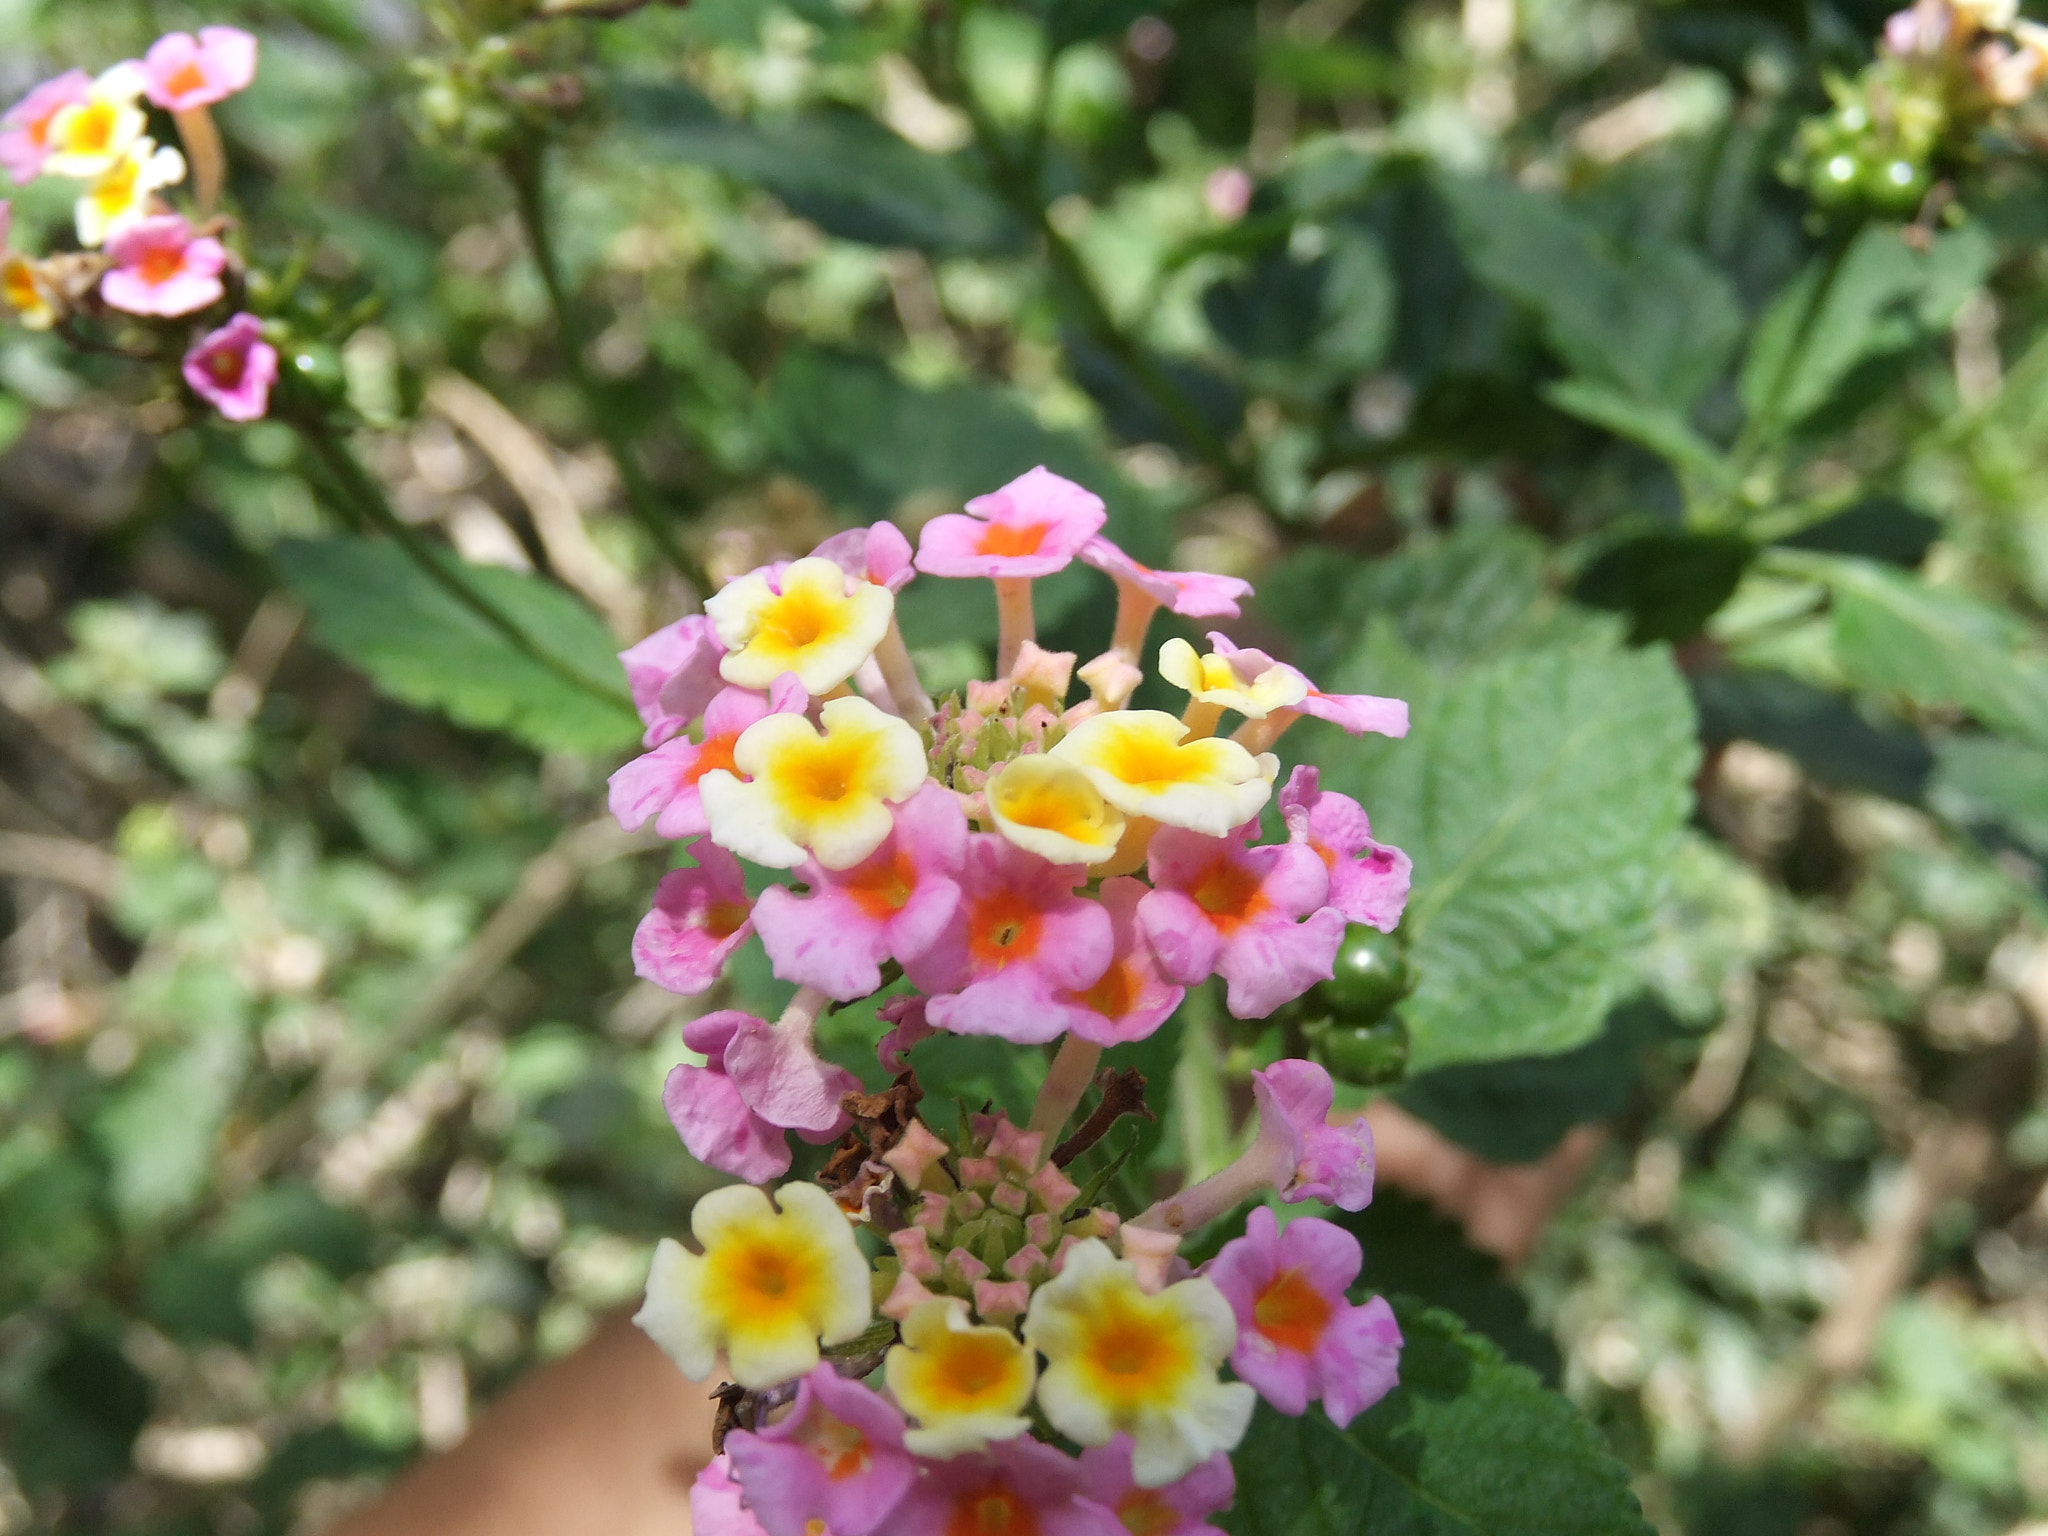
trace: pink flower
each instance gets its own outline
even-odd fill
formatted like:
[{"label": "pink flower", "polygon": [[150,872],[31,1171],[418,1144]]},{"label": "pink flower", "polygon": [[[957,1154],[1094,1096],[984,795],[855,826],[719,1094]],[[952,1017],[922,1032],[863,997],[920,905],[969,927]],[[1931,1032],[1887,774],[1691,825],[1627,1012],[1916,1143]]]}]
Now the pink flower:
[{"label": "pink flower", "polygon": [[[1403,700],[1365,695],[1330,694],[1319,690],[1304,677],[1308,695],[1293,711],[1330,721],[1354,737],[1369,731],[1397,738],[1406,736],[1409,726],[1409,709]],[[1242,677],[1253,678],[1270,669],[1286,666],[1260,649],[1235,646],[1227,636],[1211,631],[1209,637],[1214,653],[1225,658]]]},{"label": "pink flower", "polygon": [[1078,553],[1083,562],[1112,576],[1120,585],[1128,584],[1182,617],[1240,617],[1240,601],[1253,595],[1252,584],[1238,578],[1209,573],[1156,570],[1135,560],[1106,538],[1097,535],[1087,540]]},{"label": "pink flower", "polygon": [[1397,926],[1409,895],[1412,865],[1407,855],[1397,848],[1373,841],[1368,815],[1356,801],[1340,793],[1319,791],[1319,769],[1304,764],[1295,768],[1278,799],[1291,842],[1308,848],[1321,858],[1329,873],[1328,903],[1350,922],[1367,924],[1390,934]]},{"label": "pink flower", "polygon": [[911,545],[894,523],[882,520],[868,527],[846,530],[827,539],[810,553],[815,556],[831,560],[850,575],[884,587],[893,592],[900,591],[914,576]]},{"label": "pink flower", "polygon": [[1072,893],[1087,877],[1083,865],[1056,866],[992,833],[971,835],[961,879],[963,898],[957,919],[928,953],[905,964],[913,981],[928,991],[950,994],[933,997],[927,1010],[930,1023],[958,1033],[995,1035],[1019,1043],[1040,1043],[1055,1037],[1066,1024],[1065,1012],[1052,1001],[1057,992],[1086,990],[1102,978],[1116,949],[1111,919],[1100,903]]},{"label": "pink flower", "polygon": [[726,1453],[745,1486],[747,1502],[768,1536],[809,1536],[816,1520],[840,1536],[868,1536],[883,1526],[916,1477],[916,1460],[902,1447],[906,1420],[892,1403],[867,1387],[840,1377],[831,1363],[821,1363],[798,1383],[794,1406],[789,1415],[757,1432],[733,1431],[726,1439]]},{"label": "pink flower", "polygon": [[716,769],[736,772],[733,750],[740,734],[749,726],[773,713],[801,713],[809,699],[791,674],[782,675],[765,698],[753,690],[725,687],[702,709],[704,729],[701,743],[678,735],[622,766],[610,778],[609,808],[624,829],[636,830],[653,815],[656,831],[661,837],[680,838],[709,831],[697,786],[704,775]]},{"label": "pink flower", "polygon": [[1130,1536],[1127,1530],[1107,1509],[1086,1497],[1080,1465],[1052,1447],[1025,1437],[994,1443],[987,1452],[924,1463],[924,1475],[897,1507],[890,1526],[891,1536],[1085,1536]]},{"label": "pink flower", "polygon": [[105,250],[113,265],[102,279],[101,294],[108,306],[133,314],[172,317],[193,313],[220,300],[225,292],[220,277],[227,255],[220,242],[209,237],[195,237],[190,224],[178,214],[145,217],[127,224],[107,242]]},{"label": "pink flower", "polygon": [[1048,576],[1066,567],[1107,518],[1102,500],[1082,487],[1039,466],[993,492],[968,502],[965,513],[940,515],[923,526],[915,563],[919,572],[942,577],[1028,578]]},{"label": "pink flower", "polygon": [[708,616],[690,615],[651,634],[619,655],[634,703],[647,729],[642,743],[650,748],[686,729],[708,706],[711,700],[726,686],[717,669],[724,652]]},{"label": "pink flower", "polygon": [[1293,844],[1246,847],[1258,824],[1251,820],[1223,839],[1175,828],[1161,828],[1150,841],[1148,865],[1154,889],[1138,903],[1137,920],[1169,979],[1190,986],[1220,972],[1227,980],[1226,1006],[1238,1018],[1262,1018],[1331,974],[1346,925],[1341,914],[1324,905],[1330,888],[1327,870],[1312,850]]},{"label": "pink flower", "polygon": [[1275,1183],[1285,1204],[1314,1199],[1351,1211],[1362,1209],[1371,1202],[1374,1170],[1373,1142],[1369,1123],[1361,1116],[1333,1124],[1329,1118],[1334,1098],[1332,1081],[1324,1068],[1303,1059],[1284,1059],[1253,1075],[1254,1094],[1260,1117],[1258,1140],[1264,1144],[1270,1135],[1287,1143],[1292,1154]]},{"label": "pink flower", "polygon": [[147,97],[154,105],[176,113],[214,104],[245,88],[253,81],[257,60],[257,38],[230,26],[203,27],[197,38],[179,31],[163,36],[150,48],[141,65]]},{"label": "pink flower", "polygon": [[[690,1522],[693,1536],[769,1536],[761,1524],[742,1502],[742,1489],[732,1476],[732,1458],[723,1454],[712,1459],[697,1476],[689,1493]],[[830,1536],[830,1532],[817,1532],[810,1536]]]},{"label": "pink flower", "polygon": [[1238,1321],[1238,1340],[1230,1361],[1234,1371],[1280,1412],[1300,1416],[1311,1400],[1320,1399],[1329,1417],[1340,1429],[1396,1385],[1402,1337],[1390,1306],[1380,1296],[1355,1307],[1345,1297],[1363,1265],[1358,1239],[1338,1225],[1315,1218],[1298,1218],[1281,1231],[1271,1207],[1257,1206],[1250,1213],[1244,1236],[1230,1241],[1202,1271],[1226,1297]]},{"label": "pink flower", "polygon": [[0,165],[16,184],[27,184],[39,175],[48,152],[47,136],[51,122],[63,108],[86,101],[94,78],[82,70],[75,69],[35,87],[0,118]]},{"label": "pink flower", "polygon": [[263,417],[268,409],[269,393],[278,376],[278,353],[262,338],[260,320],[244,311],[201,339],[183,358],[183,376],[194,392],[214,405],[224,419],[243,423]]},{"label": "pink flower", "polygon": [[1101,884],[1100,903],[1110,916],[1115,947],[1111,963],[1097,982],[1083,990],[1064,990],[1055,995],[1057,1003],[1065,1009],[1064,1029],[1080,1038],[1106,1047],[1145,1039],[1155,1032],[1181,1002],[1185,990],[1167,981],[1160,973],[1152,948],[1139,931],[1135,912],[1148,887],[1133,877],[1114,877]]},{"label": "pink flower", "polygon": [[729,851],[701,838],[689,846],[697,867],[669,871],[658,884],[653,907],[636,928],[632,948],[636,974],[682,996],[693,996],[708,990],[717,980],[729,955],[755,930],[739,864]]},{"label": "pink flower", "polygon": [[916,962],[938,941],[957,913],[962,895],[957,881],[966,853],[968,826],[956,796],[937,781],[927,781],[908,799],[893,807],[893,829],[875,853],[848,869],[830,870],[808,859],[798,873],[812,894],[801,898],[784,886],[769,886],[756,905],[754,920],[777,976],[846,1000],[865,996],[881,986],[880,961],[893,956],[907,965]]},{"label": "pink flower", "polygon": [[738,1010],[724,1010],[692,1020],[683,1030],[684,1044],[707,1057],[704,1067],[681,1063],[670,1072],[664,1086],[663,1104],[685,1147],[702,1163],[755,1184],[786,1174],[792,1162],[784,1130],[794,1130],[815,1145],[836,1140],[851,1122],[841,1107],[842,1096],[862,1087],[853,1075],[817,1057],[805,1023],[772,1024]]},{"label": "pink flower", "polygon": [[1137,1486],[1132,1471],[1132,1441],[1121,1433],[1108,1444],[1083,1451],[1080,1460],[1087,1498],[1115,1513],[1125,1530],[1138,1536],[1224,1536],[1205,1517],[1229,1509],[1234,1497],[1236,1479],[1228,1456],[1220,1452],[1175,1481],[1151,1490]]},{"label": "pink flower", "polygon": [[892,999],[877,1010],[877,1017],[891,1026],[877,1044],[877,1058],[883,1069],[893,1075],[903,1073],[909,1066],[905,1053],[920,1041],[940,1032],[926,1021],[926,1012],[929,999],[919,994],[911,994]]}]

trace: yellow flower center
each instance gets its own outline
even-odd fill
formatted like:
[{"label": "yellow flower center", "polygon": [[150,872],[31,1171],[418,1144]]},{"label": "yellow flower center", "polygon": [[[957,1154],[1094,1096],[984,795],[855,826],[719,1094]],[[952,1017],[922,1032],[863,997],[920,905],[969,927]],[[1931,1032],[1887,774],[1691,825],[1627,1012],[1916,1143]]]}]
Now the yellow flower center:
[{"label": "yellow flower center", "polygon": [[0,284],[4,284],[4,295],[9,306],[20,313],[33,313],[45,308],[45,301],[37,286],[33,269],[27,261],[17,257],[8,259],[0,273]]},{"label": "yellow flower center", "polygon": [[824,695],[853,674],[887,633],[895,600],[886,588],[861,581],[849,593],[847,576],[833,561],[809,556],[785,567],[777,592],[765,573],[753,573],[728,584],[705,605],[729,654],[720,661],[721,675],[739,686],[766,689],[784,672],[793,672],[811,695]]},{"label": "yellow flower center", "polygon": [[930,1360],[924,1382],[924,1406],[944,1412],[969,1413],[991,1408],[1008,1412],[1017,1381],[1020,1352],[1013,1340],[989,1329],[954,1333],[920,1351]]},{"label": "yellow flower center", "polygon": [[786,1326],[790,1320],[806,1318],[818,1310],[825,1267],[812,1245],[773,1218],[746,1224],[706,1254],[712,1282],[706,1289],[728,1326],[736,1331],[767,1330]]},{"label": "yellow flower center", "polygon": [[783,749],[767,775],[788,815],[808,820],[826,818],[856,794],[864,799],[870,792],[866,785],[871,775],[875,741],[869,733],[847,731],[804,740],[795,737]]},{"label": "yellow flower center", "polygon": [[1253,1304],[1253,1322],[1258,1332],[1281,1348],[1297,1354],[1312,1354],[1333,1313],[1332,1303],[1295,1269],[1279,1274],[1260,1291]]},{"label": "yellow flower center", "polygon": [[1081,1354],[1097,1394],[1120,1408],[1149,1404],[1174,1396],[1196,1363],[1182,1324],[1154,1299],[1132,1292],[1110,1293],[1088,1321],[1088,1337]]},{"label": "yellow flower center", "polygon": [[119,109],[113,104],[102,101],[90,101],[80,105],[63,123],[62,147],[70,153],[88,155],[109,153],[115,145],[120,116]]},{"label": "yellow flower center", "polygon": [[130,157],[118,161],[92,186],[88,195],[101,212],[111,217],[132,206],[136,199],[141,166],[137,159]]}]

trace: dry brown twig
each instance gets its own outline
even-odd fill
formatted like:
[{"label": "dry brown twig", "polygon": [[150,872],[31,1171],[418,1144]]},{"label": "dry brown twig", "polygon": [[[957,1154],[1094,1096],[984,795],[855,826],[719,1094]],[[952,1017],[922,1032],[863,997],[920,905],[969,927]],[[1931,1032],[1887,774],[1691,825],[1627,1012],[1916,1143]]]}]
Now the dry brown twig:
[{"label": "dry brown twig", "polygon": [[73,838],[22,832],[0,832],[0,875],[43,881],[72,888],[103,904],[113,900],[121,879],[121,863],[115,855],[90,843]]}]

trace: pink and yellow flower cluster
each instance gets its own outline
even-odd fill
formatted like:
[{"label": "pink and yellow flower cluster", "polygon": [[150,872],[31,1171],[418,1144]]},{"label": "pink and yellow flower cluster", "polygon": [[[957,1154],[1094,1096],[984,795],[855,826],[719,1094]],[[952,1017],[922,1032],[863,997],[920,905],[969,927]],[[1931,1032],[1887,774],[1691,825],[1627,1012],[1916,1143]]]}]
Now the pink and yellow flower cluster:
[{"label": "pink and yellow flower cluster", "polygon": [[[218,237],[227,226],[211,216],[224,176],[224,152],[208,109],[253,82],[258,41],[237,28],[217,26],[160,37],[143,59],[121,63],[94,76],[76,69],[36,86],[0,118],[0,166],[17,185],[50,175],[82,181],[73,216],[80,251],[37,258],[6,250],[8,204],[0,201],[0,303],[27,329],[51,329],[79,312],[113,311],[160,321],[192,316],[222,303],[239,275],[237,260]],[[245,421],[265,415],[278,360],[253,314],[236,313],[225,324],[194,339],[181,368],[191,388],[229,420]],[[163,194],[186,180],[189,170],[196,177],[199,224],[169,206]],[[161,145],[150,134],[149,106],[169,113],[185,149]]]},{"label": "pink and yellow flower cluster", "polygon": [[[1041,468],[924,525],[916,547],[886,521],[729,581],[704,607],[623,654],[647,750],[612,777],[612,807],[622,824],[686,841],[632,945],[639,974],[683,995],[710,991],[739,947],[756,941],[795,997],[774,1021],[727,1008],[692,1020],[664,1102],[690,1153],[742,1181],[697,1205],[694,1250],[663,1243],[640,1322],[695,1379],[726,1365],[743,1407],[693,1501],[702,1531],[795,1536],[1202,1533],[1233,1492],[1229,1460],[1260,1397],[1287,1414],[1319,1401],[1342,1424],[1393,1386],[1401,1337],[1385,1302],[1352,1303],[1360,1248],[1344,1227],[1307,1216],[1282,1227],[1268,1208],[1197,1273],[1177,1253],[1183,1235],[1265,1195],[1360,1210],[1372,1195],[1372,1144],[1364,1123],[1332,1114],[1333,1084],[1316,1064],[1285,1059],[1254,1075],[1259,1125],[1245,1153],[1220,1172],[1128,1219],[1082,1195],[1063,1170],[1078,1152],[1058,1141],[1107,1049],[1148,1038],[1195,986],[1217,977],[1233,1015],[1261,1019],[1327,977],[1349,923],[1393,929],[1408,894],[1407,858],[1373,839],[1365,810],[1302,766],[1282,780],[1275,743],[1302,716],[1399,737],[1408,725],[1399,700],[1325,692],[1289,664],[1211,631],[1204,649],[1174,638],[1157,652],[1159,678],[1187,695],[1182,713],[1133,707],[1154,615],[1234,620],[1249,586],[1230,577],[1148,569],[1104,538],[1105,504],[1085,488]],[[815,1032],[826,1009],[894,988],[881,1005],[881,1062],[916,1103],[907,1051],[938,1033],[1058,1048],[1027,1126],[984,1112],[946,1139],[918,1118],[883,1126],[856,1077],[820,1056]],[[895,616],[897,593],[918,577],[990,580],[998,616],[997,675],[934,702],[916,671]],[[1109,576],[1118,598],[1110,648],[1087,662],[1036,643],[1032,584],[1079,561]],[[859,1170],[829,1193],[807,1181],[760,1189],[792,1168],[791,1131]],[[887,1246],[870,1264],[855,1236],[863,1226]],[[1049,1430],[1085,1451],[1078,1460],[1037,1437]]]}]

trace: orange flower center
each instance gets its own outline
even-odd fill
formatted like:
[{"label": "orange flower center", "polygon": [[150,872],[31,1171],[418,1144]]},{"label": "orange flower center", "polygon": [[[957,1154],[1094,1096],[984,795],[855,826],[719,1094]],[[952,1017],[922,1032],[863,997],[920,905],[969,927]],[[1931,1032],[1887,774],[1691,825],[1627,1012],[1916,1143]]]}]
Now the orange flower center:
[{"label": "orange flower center", "polygon": [[990,523],[982,533],[977,552],[997,556],[1026,556],[1038,553],[1050,529],[1050,525],[1037,523],[1020,526],[1002,523]]},{"label": "orange flower center", "polygon": [[859,1429],[819,1409],[816,1420],[804,1429],[804,1440],[811,1452],[823,1465],[829,1479],[839,1481],[865,1473],[872,1461],[872,1447],[866,1435]]},{"label": "orange flower center", "polygon": [[1258,1332],[1281,1348],[1302,1355],[1312,1354],[1333,1312],[1332,1303],[1296,1270],[1284,1271],[1261,1290],[1253,1305],[1253,1323]]},{"label": "orange flower center", "polygon": [[844,889],[862,913],[873,919],[880,920],[893,916],[904,907],[917,885],[915,866],[908,852],[899,848],[891,858],[869,860],[844,881]]},{"label": "orange flower center", "polygon": [[1118,1519],[1132,1536],[1166,1536],[1181,1524],[1181,1515],[1165,1502],[1156,1491],[1134,1488],[1119,1504],[1116,1511]]},{"label": "orange flower center", "polygon": [[242,378],[246,360],[244,354],[237,350],[224,349],[215,351],[206,359],[205,366],[207,372],[217,385],[228,389],[238,385]]},{"label": "orange flower center", "polygon": [[1040,1525],[1033,1511],[1006,1486],[995,1484],[961,1495],[944,1529],[944,1536],[1040,1536]]},{"label": "orange flower center", "polygon": [[1026,899],[1012,892],[1003,891],[976,900],[970,909],[969,942],[971,953],[979,963],[1000,968],[1014,961],[1030,957],[1036,951],[1041,936],[1042,912]]},{"label": "orange flower center", "polygon": [[1267,905],[1257,874],[1242,865],[1226,858],[1218,858],[1191,888],[1190,894],[1219,930],[1228,933],[1258,915]]},{"label": "orange flower center", "polygon": [[1113,963],[1101,979],[1086,990],[1072,995],[1082,1006],[1113,1021],[1122,1019],[1133,1011],[1142,984],[1135,965],[1129,959],[1119,959]]},{"label": "orange flower center", "polygon": [[145,282],[158,286],[168,281],[182,270],[184,263],[184,254],[182,250],[168,247],[155,247],[144,252],[137,267]]},{"label": "orange flower center", "polygon": [[167,83],[167,95],[182,95],[202,89],[209,83],[195,60],[186,63]]},{"label": "orange flower center", "polygon": [[721,940],[731,937],[751,916],[751,908],[745,902],[713,902],[706,911],[705,929],[710,936]]},{"label": "orange flower center", "polygon": [[734,749],[739,733],[734,732],[705,737],[695,758],[684,772],[681,781],[683,787],[693,786],[706,774],[714,770],[723,770],[740,777],[734,758]]}]

